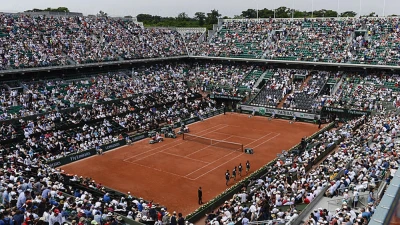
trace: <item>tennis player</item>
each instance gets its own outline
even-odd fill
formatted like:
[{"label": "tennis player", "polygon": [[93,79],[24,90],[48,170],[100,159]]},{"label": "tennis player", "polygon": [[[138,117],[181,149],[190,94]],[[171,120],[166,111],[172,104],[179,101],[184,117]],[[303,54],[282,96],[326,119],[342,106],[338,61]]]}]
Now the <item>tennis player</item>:
[{"label": "tennis player", "polygon": [[236,165],[232,171],[232,177],[235,181],[236,179],[236,172],[237,168]]},{"label": "tennis player", "polygon": [[225,174],[226,180],[226,186],[228,186],[228,183],[230,179],[230,174],[228,169]]},{"label": "tennis player", "polygon": [[250,116],[249,114],[249,118],[256,116],[255,115],[255,109],[254,107]]},{"label": "tennis player", "polygon": [[274,110],[269,118],[269,120],[275,119],[275,113]]},{"label": "tennis player", "polygon": [[296,116],[294,115],[292,120],[288,122],[291,123],[291,124],[295,122],[296,122]]},{"label": "tennis player", "polygon": [[246,165],[246,173],[247,175],[250,170],[250,164],[249,160],[247,160]]},{"label": "tennis player", "polygon": [[241,178],[242,174],[241,176],[242,171],[242,167],[241,162],[238,167],[238,173],[240,176]]}]

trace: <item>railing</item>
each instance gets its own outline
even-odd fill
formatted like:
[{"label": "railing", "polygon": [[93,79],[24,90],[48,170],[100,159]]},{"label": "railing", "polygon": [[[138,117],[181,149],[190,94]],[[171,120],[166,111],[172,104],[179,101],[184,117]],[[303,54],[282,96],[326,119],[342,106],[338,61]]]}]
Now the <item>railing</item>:
[{"label": "railing", "polygon": [[[233,19],[224,19],[220,18],[218,21],[219,25],[220,23],[229,22],[247,22],[252,21],[256,22],[261,21],[268,21],[272,20],[279,21],[290,21],[288,20],[295,21],[304,21],[305,19],[303,18],[253,18]],[[334,19],[336,21],[340,21],[352,19],[356,19],[359,17],[314,17],[312,18],[307,18],[307,20],[312,21],[310,22],[317,21],[325,21]],[[362,17],[365,18],[369,18],[373,19],[382,18],[389,18],[387,17]],[[390,17],[391,19],[394,18],[399,18],[397,17]]]},{"label": "railing", "polygon": [[[331,212],[335,211],[336,208],[341,208],[343,203],[343,198],[336,198],[338,199],[330,200],[328,202],[328,211],[332,211]],[[364,206],[362,207],[366,207],[368,203],[368,193],[360,195],[359,194],[359,198],[357,207]],[[347,202],[347,205],[351,206],[353,209],[354,196],[350,197],[350,201]]]}]

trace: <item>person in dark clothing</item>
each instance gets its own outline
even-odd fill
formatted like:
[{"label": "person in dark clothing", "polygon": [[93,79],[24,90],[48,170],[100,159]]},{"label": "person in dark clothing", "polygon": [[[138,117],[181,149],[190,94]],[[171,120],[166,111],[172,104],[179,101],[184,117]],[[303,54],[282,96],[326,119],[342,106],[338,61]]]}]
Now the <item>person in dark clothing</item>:
[{"label": "person in dark clothing", "polygon": [[236,165],[232,171],[232,177],[235,181],[236,179],[236,172],[237,168]]},{"label": "person in dark clothing", "polygon": [[184,219],[181,212],[180,214],[179,212],[178,217],[178,225],[185,225],[185,223]]},{"label": "person in dark clothing", "polygon": [[13,215],[14,225],[21,225],[24,221],[24,215],[20,210],[16,210],[16,212],[14,216]]},{"label": "person in dark clothing", "polygon": [[171,219],[170,225],[177,225],[176,212],[173,212],[173,216],[172,214]]},{"label": "person in dark clothing", "polygon": [[321,119],[318,119],[317,121],[318,125],[318,129],[322,128],[321,127],[321,123],[322,125]]},{"label": "person in dark clothing", "polygon": [[3,212],[4,219],[3,217],[2,221],[3,221],[5,225],[13,225],[14,223],[14,222],[10,216],[9,218],[9,213],[7,210]]},{"label": "person in dark clothing", "polygon": [[203,188],[199,187],[198,192],[198,201],[199,205],[203,204],[202,199],[202,189]]},{"label": "person in dark clothing", "polygon": [[238,167],[238,173],[240,176],[241,177],[242,176],[241,172],[242,174],[242,164],[240,163]]},{"label": "person in dark clothing", "polygon": [[228,186],[228,183],[230,179],[230,174],[228,169],[225,174],[226,182],[226,186]]}]

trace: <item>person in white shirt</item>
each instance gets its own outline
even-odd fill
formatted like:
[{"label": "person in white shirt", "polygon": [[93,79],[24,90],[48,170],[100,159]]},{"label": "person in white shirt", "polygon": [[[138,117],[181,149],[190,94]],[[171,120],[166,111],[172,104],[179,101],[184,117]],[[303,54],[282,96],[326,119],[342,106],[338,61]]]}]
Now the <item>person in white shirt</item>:
[{"label": "person in white shirt", "polygon": [[54,225],[55,222],[59,222],[57,223],[61,224],[63,223],[63,219],[61,214],[59,210],[57,209],[54,210],[52,215],[50,215],[49,219],[48,223],[49,221],[49,225]]}]

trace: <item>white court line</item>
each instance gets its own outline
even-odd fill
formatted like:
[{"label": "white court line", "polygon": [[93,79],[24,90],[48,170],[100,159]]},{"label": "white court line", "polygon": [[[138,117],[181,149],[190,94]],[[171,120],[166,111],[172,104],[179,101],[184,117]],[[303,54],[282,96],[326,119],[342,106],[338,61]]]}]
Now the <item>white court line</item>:
[{"label": "white court line", "polygon": [[[166,148],[165,149],[165,144],[164,146],[160,146],[160,148],[158,148],[151,150],[145,152],[145,153],[150,152],[154,152],[152,151],[158,149],[162,148],[162,150],[151,154],[144,157],[138,158],[137,159],[132,162],[134,162],[147,158],[153,155],[157,154],[161,152],[163,152],[168,149],[173,148],[177,146],[181,145],[185,143],[188,143],[184,141],[180,142],[182,143],[178,143],[172,146],[170,146]],[[210,131],[208,132],[207,132],[201,135],[203,135],[208,134],[213,132],[214,131]],[[224,127],[216,129],[217,130],[219,130],[224,128],[227,126],[224,126]],[[128,160],[126,159],[134,158],[132,157],[125,159],[124,161]],[[212,129],[210,128],[206,130]],[[137,155],[141,155],[143,154],[139,154]],[[137,156],[136,154],[135,158]]]},{"label": "white court line", "polygon": [[251,130],[264,132],[267,130],[263,130],[251,128],[240,126],[232,125],[230,125],[228,126],[240,128],[244,130]]},{"label": "white court line", "polygon": [[[207,148],[212,147],[210,146],[217,147],[212,145],[207,145],[207,146],[198,150],[187,155],[185,156],[187,157],[192,155],[198,152]],[[228,137],[224,139],[219,139],[221,140],[225,140],[231,137],[230,135],[229,137]]]},{"label": "white court line", "polygon": [[[142,152],[138,154],[136,154],[130,157],[125,158],[123,161],[125,161],[132,158],[145,154],[149,152],[151,152],[158,149],[161,149],[167,146],[168,145],[179,142],[180,138],[177,138],[177,139],[165,144],[166,145],[158,146],[160,147],[151,148],[147,151]],[[217,125],[216,125],[212,127],[205,129],[199,132],[200,133],[201,133],[208,130],[213,129],[216,127],[221,126],[219,125],[224,125],[224,127],[218,129],[222,129],[226,127],[228,125],[223,124],[219,124]],[[142,140],[140,141],[145,141],[146,139]],[[175,146],[177,146],[176,144]]]},{"label": "white court line", "polygon": [[[214,163],[219,160],[221,160],[221,158],[219,158],[215,160],[202,167],[198,169],[193,171],[190,173],[184,176],[186,177],[206,167]],[[230,152],[232,153],[226,154],[226,155],[222,157],[222,159],[236,152],[234,151]],[[244,154],[242,153],[238,155]],[[189,178],[187,179],[191,179],[193,178]]]},{"label": "white court line", "polygon": [[[221,159],[222,158],[219,158],[202,167],[184,176],[186,177],[206,167],[212,164]],[[270,134],[265,135],[260,138],[248,144],[247,147],[250,144],[251,144],[259,140],[260,140],[266,136],[267,136],[272,133],[268,133]],[[236,152],[234,151],[222,157],[223,158],[224,158]],[[243,154],[242,152],[240,155]]]},{"label": "white court line", "polygon": [[208,163],[208,162],[200,160],[195,159],[185,156],[180,155],[167,152],[160,152],[162,153],[170,155],[179,157],[194,161],[204,163]]},{"label": "white court line", "polygon": [[144,167],[150,169],[156,170],[157,171],[166,173],[172,175],[182,178],[186,178],[187,180],[187,178],[181,175],[170,172],[163,170],[153,167],[148,166],[134,162],[125,161],[128,163]]},{"label": "white court line", "polygon": [[[251,140],[255,140],[257,139],[244,137],[243,136],[231,135],[231,137],[235,137]],[[228,135],[230,134],[219,132],[215,132],[213,133],[224,134]]]},{"label": "white court line", "polygon": [[[244,154],[245,153],[241,153],[241,154],[221,164],[220,164],[216,167],[197,177],[193,180],[196,180],[201,177],[209,173],[222,166],[223,165],[224,165],[233,160]],[[280,135],[281,134],[278,134],[274,136],[261,143],[262,144],[255,146],[257,147],[274,138]]]},{"label": "white court line", "polygon": [[263,144],[271,139],[272,139],[280,135],[280,133],[276,133],[278,134],[269,139],[265,141],[260,144],[253,147],[252,146],[253,149],[258,147],[259,146]]}]

